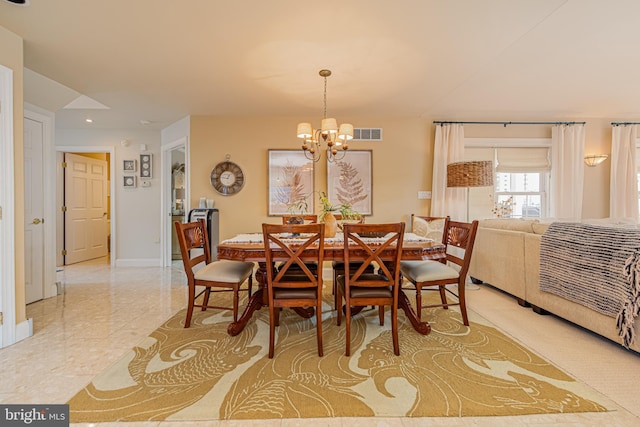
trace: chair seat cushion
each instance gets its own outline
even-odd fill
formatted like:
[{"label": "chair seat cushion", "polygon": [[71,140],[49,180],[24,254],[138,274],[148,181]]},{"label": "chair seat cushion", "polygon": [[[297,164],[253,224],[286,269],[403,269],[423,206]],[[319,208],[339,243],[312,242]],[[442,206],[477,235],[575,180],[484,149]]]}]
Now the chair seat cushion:
[{"label": "chair seat cushion", "polygon": [[210,263],[196,272],[193,277],[197,280],[201,280],[228,283],[237,283],[242,282],[248,278],[253,272],[254,264],[250,262],[246,262],[226,260],[218,260]]},{"label": "chair seat cushion", "polygon": [[[350,288],[351,291],[350,298],[393,298],[393,288],[391,285],[387,286],[359,286],[351,285]],[[365,280],[383,282],[388,282],[384,276],[373,274],[363,274],[358,280]],[[337,279],[338,286],[340,286],[344,295],[345,285],[345,276],[341,275]]]},{"label": "chair seat cushion", "polygon": [[315,299],[317,293],[316,288],[274,288],[274,299]]},{"label": "chair seat cushion", "polygon": [[379,287],[363,287],[353,286],[350,287],[351,293],[350,298],[393,298],[393,289],[391,286]]},{"label": "chair seat cushion", "polygon": [[457,279],[459,275],[458,271],[451,267],[438,261],[428,260],[424,261],[401,261],[400,268],[402,275],[408,279],[415,282],[423,282],[439,280],[453,279]]}]

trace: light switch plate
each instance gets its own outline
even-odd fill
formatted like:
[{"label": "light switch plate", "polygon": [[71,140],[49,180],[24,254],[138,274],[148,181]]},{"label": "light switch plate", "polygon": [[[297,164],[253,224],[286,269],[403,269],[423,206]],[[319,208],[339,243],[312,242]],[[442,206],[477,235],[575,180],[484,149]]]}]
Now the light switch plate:
[{"label": "light switch plate", "polygon": [[151,185],[150,181],[146,180],[142,180],[141,183],[141,187],[150,187]]},{"label": "light switch plate", "polygon": [[431,191],[418,191],[418,199],[431,199],[431,195],[432,195]]}]

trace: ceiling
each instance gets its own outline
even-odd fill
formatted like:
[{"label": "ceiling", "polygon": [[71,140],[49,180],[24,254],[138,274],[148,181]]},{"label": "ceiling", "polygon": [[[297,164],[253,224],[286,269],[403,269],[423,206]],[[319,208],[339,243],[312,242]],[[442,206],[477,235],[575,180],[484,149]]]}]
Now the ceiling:
[{"label": "ceiling", "polygon": [[[640,85],[637,80],[640,63],[640,1],[634,0],[327,0],[312,2],[296,0],[101,0],[29,0],[27,7],[0,0],[0,25],[24,38],[25,101],[56,113],[57,128],[86,128],[85,117],[94,118],[93,128],[149,128],[160,129],[188,115],[264,115],[322,117],[323,82],[317,71],[326,67],[334,73],[328,80],[328,114],[339,118],[365,116],[420,117],[448,120],[584,120],[595,117],[629,120],[640,119]],[[63,108],[74,100],[96,102],[110,109]]]}]

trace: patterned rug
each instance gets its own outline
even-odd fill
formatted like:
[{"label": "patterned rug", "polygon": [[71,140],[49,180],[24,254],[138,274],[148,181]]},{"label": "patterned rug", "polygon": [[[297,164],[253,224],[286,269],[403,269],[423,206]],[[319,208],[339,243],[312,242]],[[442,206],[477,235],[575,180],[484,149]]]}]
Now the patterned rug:
[{"label": "patterned rug", "polygon": [[283,310],[278,328],[274,359],[268,359],[268,309],[259,310],[242,333],[233,338],[226,333],[231,313],[216,310],[196,311],[190,328],[184,329],[185,310],[178,312],[69,401],[71,422],[146,421],[196,421],[200,420],[332,417],[392,417],[493,416],[607,411],[604,398],[502,333],[474,312],[469,312],[471,327],[465,327],[457,310],[425,309],[422,317],[431,323],[433,330],[427,337],[416,333],[401,311],[399,317],[401,357],[393,356],[389,318],[380,327],[376,310],[369,309],[354,317],[352,324],[352,357],[345,357],[345,329],[335,325],[335,311],[331,310],[333,296],[327,295],[323,315],[324,358],[317,357],[314,319],[302,319],[290,310]]}]

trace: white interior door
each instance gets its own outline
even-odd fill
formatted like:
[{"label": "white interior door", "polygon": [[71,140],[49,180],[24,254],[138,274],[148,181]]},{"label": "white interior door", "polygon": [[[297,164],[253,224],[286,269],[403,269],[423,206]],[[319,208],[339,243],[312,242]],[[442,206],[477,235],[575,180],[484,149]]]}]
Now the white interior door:
[{"label": "white interior door", "polygon": [[107,254],[107,230],[106,226],[107,214],[107,161],[69,153],[65,153],[65,205],[66,209],[64,222],[65,226],[65,265],[71,264],[108,255]]},{"label": "white interior door", "polygon": [[44,295],[44,222],[43,167],[43,123],[24,117],[24,151],[25,197],[24,216],[25,228],[25,301],[29,303],[43,299]]}]

